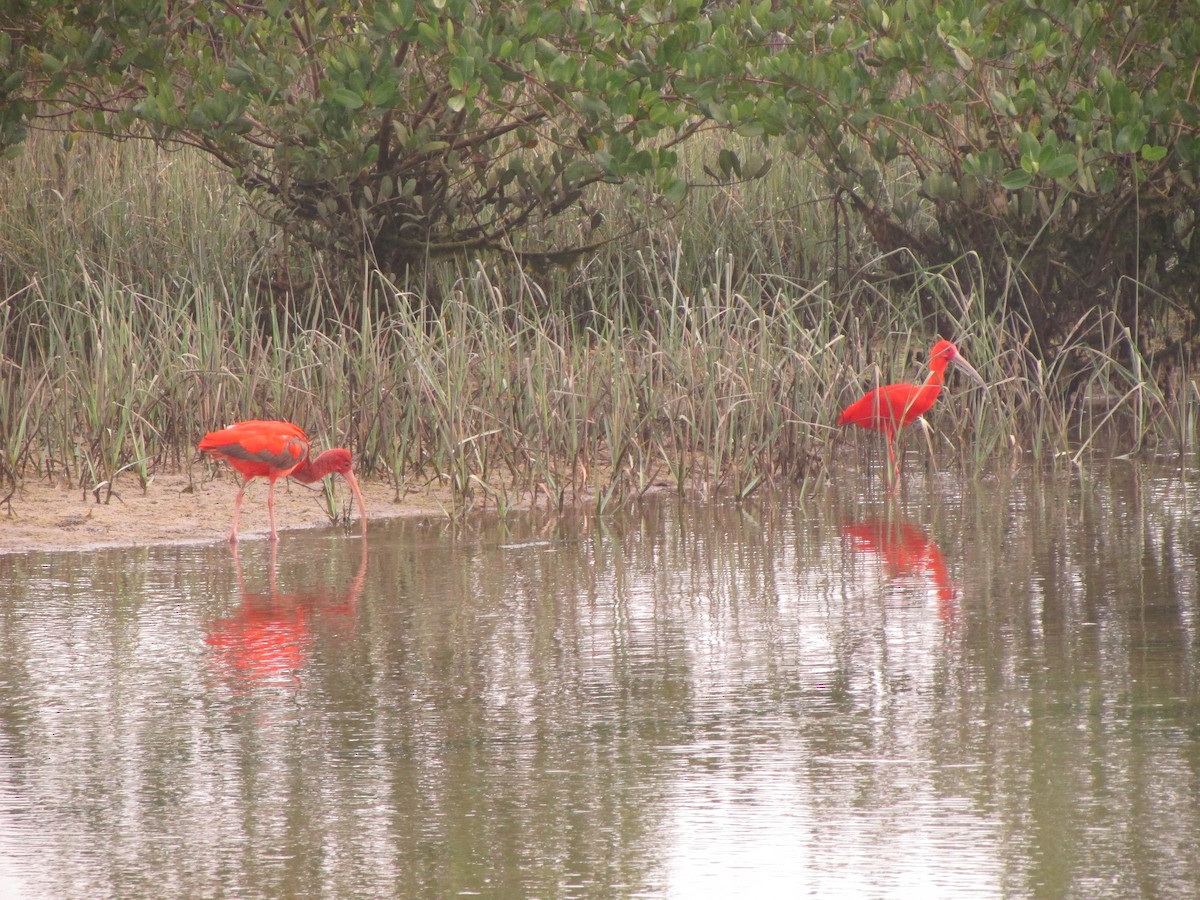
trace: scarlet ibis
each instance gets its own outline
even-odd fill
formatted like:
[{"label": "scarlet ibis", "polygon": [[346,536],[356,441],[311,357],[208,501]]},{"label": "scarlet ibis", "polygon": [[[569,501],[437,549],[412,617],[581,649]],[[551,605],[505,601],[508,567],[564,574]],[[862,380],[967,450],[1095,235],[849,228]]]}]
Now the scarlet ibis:
[{"label": "scarlet ibis", "polygon": [[838,417],[837,425],[854,425],[883,432],[887,441],[889,456],[893,465],[894,484],[899,479],[900,469],[894,450],[894,439],[898,432],[931,409],[941,392],[947,365],[952,361],[987,391],[986,382],[959,352],[955,344],[947,340],[939,340],[932,349],[929,365],[930,373],[923,384],[905,383],[892,384],[876,388],[845,408]]},{"label": "scarlet ibis", "polygon": [[331,474],[340,474],[348,483],[358,503],[362,532],[365,537],[367,524],[365,505],[361,491],[352,470],[350,450],[340,448],[328,450],[313,459],[309,458],[310,442],[304,431],[296,425],[281,421],[247,420],[207,434],[198,445],[199,450],[228,462],[244,479],[236,498],[232,527],[228,539],[236,544],[240,509],[246,487],[255,477],[266,477],[269,481],[267,502],[272,541],[278,541],[274,513],[274,487],[276,479],[289,476],[304,483],[314,483]]}]

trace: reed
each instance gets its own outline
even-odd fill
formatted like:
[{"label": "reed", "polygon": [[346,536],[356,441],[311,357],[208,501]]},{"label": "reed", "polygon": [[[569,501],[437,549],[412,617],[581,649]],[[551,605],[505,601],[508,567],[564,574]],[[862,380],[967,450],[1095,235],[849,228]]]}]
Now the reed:
[{"label": "reed", "polygon": [[[985,309],[974,286],[960,284],[952,268],[930,271],[910,262],[902,279],[893,275],[896,259],[860,258],[858,276],[837,287],[821,278],[833,268],[831,226],[803,169],[780,167],[758,183],[692,194],[685,208],[628,244],[608,246],[573,269],[532,275],[500,259],[445,264],[417,288],[371,270],[352,280],[333,273],[322,258],[265,231],[219,174],[189,154],[163,154],[146,145],[81,144],[66,158],[35,143],[0,172],[0,188],[20,213],[1,230],[0,487],[31,477],[54,478],[105,500],[121,489],[146,488],[156,472],[191,467],[196,439],[208,429],[249,416],[301,422],[318,441],[353,446],[361,469],[394,483],[397,497],[437,480],[452,489],[454,515],[485,506],[505,512],[529,502],[560,508],[583,501],[603,512],[656,488],[743,499],[781,482],[815,488],[851,454],[877,460],[880,448],[870,434],[841,432],[832,425],[839,408],[876,383],[919,377],[936,328],[920,311],[933,306],[993,389],[988,395],[951,393],[930,416],[936,455],[974,473],[1018,463],[1083,465],[1093,453],[1196,452],[1200,395],[1184,370],[1172,392],[1157,385],[1129,325],[1101,307],[1080,322],[1049,364],[1040,363],[1022,332],[1019,304]],[[614,196],[605,210],[615,232],[635,213]],[[331,520],[341,515],[327,496]]]}]

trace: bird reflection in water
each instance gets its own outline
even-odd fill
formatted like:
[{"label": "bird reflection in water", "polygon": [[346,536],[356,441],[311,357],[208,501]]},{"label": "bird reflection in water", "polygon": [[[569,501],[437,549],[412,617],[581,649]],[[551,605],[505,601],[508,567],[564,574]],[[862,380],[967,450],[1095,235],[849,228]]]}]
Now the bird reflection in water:
[{"label": "bird reflection in water", "polygon": [[296,679],[307,662],[313,640],[314,620],[344,620],[353,627],[357,604],[363,588],[368,556],[367,542],[364,538],[357,571],[346,589],[339,593],[318,588],[294,593],[281,593],[277,586],[277,544],[272,543],[267,593],[257,593],[246,590],[240,556],[235,547],[233,555],[240,605],[232,615],[211,621],[206,628],[205,642],[211,650],[214,670],[223,677],[249,685],[290,683]]},{"label": "bird reflection in water", "polygon": [[852,549],[859,552],[874,554],[880,561],[887,581],[917,579],[931,583],[936,593],[939,615],[945,622],[953,621],[957,616],[957,589],[951,580],[945,559],[938,546],[921,527],[903,520],[869,519],[859,522],[843,525],[842,531]]}]

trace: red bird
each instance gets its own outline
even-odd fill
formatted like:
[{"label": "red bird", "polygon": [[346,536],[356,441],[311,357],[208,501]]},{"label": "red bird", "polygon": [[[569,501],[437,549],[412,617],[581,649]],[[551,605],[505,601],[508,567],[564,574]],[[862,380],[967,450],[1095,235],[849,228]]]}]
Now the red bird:
[{"label": "red bird", "polygon": [[900,468],[894,449],[895,434],[931,409],[941,393],[947,364],[954,362],[987,391],[986,382],[959,352],[954,344],[947,340],[941,340],[932,348],[929,366],[931,372],[923,384],[901,383],[882,386],[871,391],[844,409],[837,420],[838,425],[854,425],[883,432],[887,440],[889,455],[893,465],[894,482],[899,480]]},{"label": "red bird", "polygon": [[325,451],[313,460],[309,459],[310,442],[303,430],[296,425],[280,421],[248,420],[207,434],[198,445],[199,450],[227,461],[244,479],[237,495],[229,541],[236,544],[240,509],[246,486],[256,477],[266,477],[269,481],[267,501],[272,541],[278,541],[274,515],[274,485],[277,478],[289,476],[304,483],[315,483],[330,474],[339,474],[346,480],[355,496],[359,507],[362,532],[365,537],[367,524],[364,500],[351,466],[350,450],[339,448]]}]

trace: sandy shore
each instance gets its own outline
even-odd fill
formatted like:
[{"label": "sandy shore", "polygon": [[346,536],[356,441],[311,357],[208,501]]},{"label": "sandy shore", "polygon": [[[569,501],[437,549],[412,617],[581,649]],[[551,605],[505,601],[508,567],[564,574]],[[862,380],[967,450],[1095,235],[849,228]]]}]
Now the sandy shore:
[{"label": "sandy shore", "polygon": [[[222,541],[228,534],[238,484],[230,474],[204,483],[183,475],[155,475],[144,494],[135,478],[120,481],[106,504],[103,491],[99,503],[91,493],[28,479],[0,512],[0,554],[33,550],[62,550],[197,541]],[[434,486],[407,493],[398,503],[394,485],[364,479],[360,482],[371,520],[420,515],[444,515],[449,506],[449,493]],[[323,496],[317,488],[290,482],[276,484],[276,522],[281,533],[298,528],[330,527],[322,505]],[[266,507],[267,483],[258,479],[249,486],[243,506],[239,531],[242,540],[264,540],[269,530]],[[340,508],[347,509],[354,499],[343,481],[333,479]]]}]

